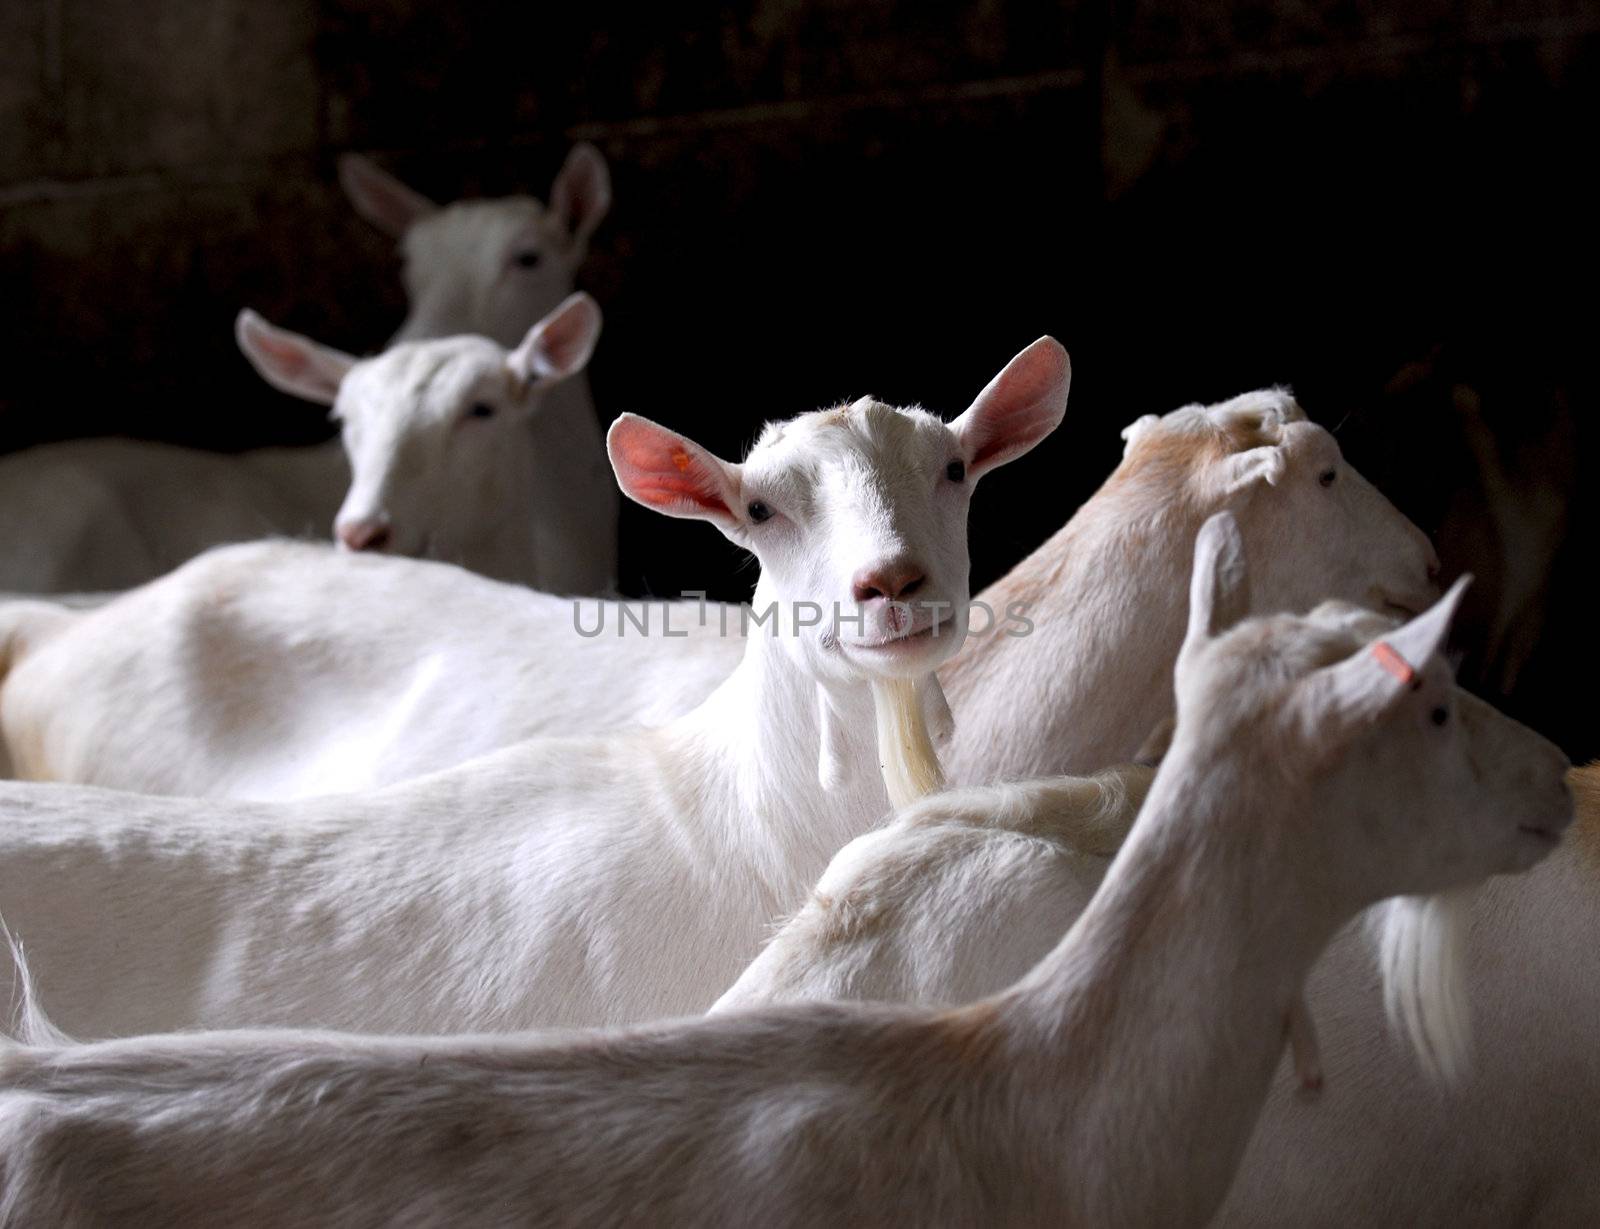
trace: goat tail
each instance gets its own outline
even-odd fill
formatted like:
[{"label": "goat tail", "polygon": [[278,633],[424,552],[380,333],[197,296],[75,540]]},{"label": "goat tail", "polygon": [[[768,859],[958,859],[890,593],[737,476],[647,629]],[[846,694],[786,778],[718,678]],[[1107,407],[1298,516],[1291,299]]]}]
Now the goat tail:
[{"label": "goat tail", "polygon": [[61,603],[33,598],[12,597],[0,599],[0,685],[14,665],[31,649],[75,619],[75,612]]},{"label": "goat tail", "polygon": [[1466,946],[1474,888],[1467,886],[1428,896],[1403,896],[1388,900],[1369,911],[1368,926],[1377,946],[1386,1009],[1392,1026],[1409,1039],[1425,1072],[1433,1079],[1449,1084],[1464,1073],[1470,1053],[1470,1021],[1466,989]]}]

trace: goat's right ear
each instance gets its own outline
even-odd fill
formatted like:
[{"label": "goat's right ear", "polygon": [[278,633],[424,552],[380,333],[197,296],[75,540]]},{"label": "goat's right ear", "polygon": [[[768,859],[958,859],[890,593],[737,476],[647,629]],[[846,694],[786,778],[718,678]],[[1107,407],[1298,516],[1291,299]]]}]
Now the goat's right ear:
[{"label": "goat's right ear", "polygon": [[337,160],[340,184],[361,216],[394,238],[401,238],[413,223],[439,210],[437,204],[403,183],[360,154],[346,153]]},{"label": "goat's right ear", "polygon": [[739,509],[740,467],[722,460],[695,443],[643,417],[624,412],[613,423],[607,434],[607,451],[623,493],[640,504],[670,516],[707,520],[727,532],[743,524]]},{"label": "goat's right ear", "polygon": [[582,370],[588,363],[600,333],[602,320],[598,304],[586,293],[578,292],[571,295],[531,328],[525,338],[507,357],[507,366],[521,382],[547,384],[564,379]]},{"label": "goat's right ear", "polygon": [[1185,639],[1185,647],[1213,638],[1231,627],[1246,615],[1249,605],[1248,578],[1243,541],[1237,522],[1231,513],[1221,511],[1205,521],[1197,537],[1191,578],[1189,623]]},{"label": "goat's right ear", "polygon": [[238,314],[235,331],[238,346],[259,374],[270,384],[281,391],[324,405],[332,405],[336,399],[341,382],[357,360],[352,356],[317,343],[304,336],[273,326],[248,308]]}]

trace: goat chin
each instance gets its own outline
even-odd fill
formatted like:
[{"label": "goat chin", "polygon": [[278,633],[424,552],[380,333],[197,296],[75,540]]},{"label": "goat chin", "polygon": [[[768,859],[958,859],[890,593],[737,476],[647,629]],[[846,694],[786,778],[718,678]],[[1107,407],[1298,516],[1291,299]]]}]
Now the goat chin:
[{"label": "goat chin", "polygon": [[875,679],[872,684],[876,724],[877,744],[884,782],[892,805],[898,809],[943,789],[945,784],[944,774],[929,732],[921,688],[939,686],[936,677],[930,676],[923,680],[901,679]]},{"label": "goat chin", "polygon": [[1431,895],[1397,897],[1373,907],[1367,914],[1368,931],[1375,944],[1384,988],[1385,1007],[1392,1027],[1410,1041],[1426,1074],[1439,1082],[1450,1083],[1464,1074],[1470,1055],[1470,1026],[1465,973],[1467,936],[1475,885]]}]

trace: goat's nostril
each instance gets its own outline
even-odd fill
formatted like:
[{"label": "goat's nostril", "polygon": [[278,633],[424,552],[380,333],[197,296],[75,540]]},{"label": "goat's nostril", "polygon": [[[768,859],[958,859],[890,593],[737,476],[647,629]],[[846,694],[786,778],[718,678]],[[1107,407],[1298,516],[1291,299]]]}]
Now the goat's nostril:
[{"label": "goat's nostril", "polygon": [[391,538],[391,530],[388,525],[380,522],[362,521],[338,525],[337,532],[339,539],[346,548],[352,551],[381,551],[387,546]]},{"label": "goat's nostril", "polygon": [[861,570],[853,577],[852,592],[855,602],[863,604],[876,599],[903,600],[918,592],[926,583],[926,572],[915,564],[904,563],[882,565]]},{"label": "goat's nostril", "polygon": [[872,584],[858,581],[853,586],[852,593],[855,601],[862,604],[884,596],[883,592]]}]

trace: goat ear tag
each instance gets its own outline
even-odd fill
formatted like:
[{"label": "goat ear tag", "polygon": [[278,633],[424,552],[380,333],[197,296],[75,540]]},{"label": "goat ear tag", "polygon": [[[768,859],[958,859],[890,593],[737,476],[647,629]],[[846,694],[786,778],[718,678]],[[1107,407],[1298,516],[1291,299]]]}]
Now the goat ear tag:
[{"label": "goat ear tag", "polygon": [[1371,646],[1372,654],[1382,668],[1411,690],[1418,690],[1422,685],[1422,680],[1414,668],[1390,645],[1384,641],[1378,641]]}]

